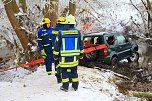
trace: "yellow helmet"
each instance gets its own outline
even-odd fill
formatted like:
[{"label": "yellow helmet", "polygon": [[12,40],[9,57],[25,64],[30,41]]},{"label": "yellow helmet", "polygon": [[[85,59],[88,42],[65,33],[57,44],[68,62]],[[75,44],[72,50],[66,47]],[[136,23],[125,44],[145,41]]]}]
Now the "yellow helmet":
[{"label": "yellow helmet", "polygon": [[76,24],[76,20],[74,16],[70,14],[70,15],[66,17],[66,24]]},{"label": "yellow helmet", "polygon": [[43,24],[50,23],[51,22],[49,18],[43,18],[41,23]]},{"label": "yellow helmet", "polygon": [[57,20],[57,24],[65,24],[66,18],[64,17],[59,17]]}]

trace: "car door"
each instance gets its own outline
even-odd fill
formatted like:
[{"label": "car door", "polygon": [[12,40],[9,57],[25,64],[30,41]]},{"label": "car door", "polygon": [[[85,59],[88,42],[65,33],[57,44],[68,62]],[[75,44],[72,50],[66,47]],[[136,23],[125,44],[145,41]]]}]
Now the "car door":
[{"label": "car door", "polygon": [[131,52],[131,46],[129,41],[127,41],[127,39],[121,34],[117,36],[118,46],[118,51],[119,49],[118,54],[118,55],[120,59],[123,59],[129,56],[130,56]]}]

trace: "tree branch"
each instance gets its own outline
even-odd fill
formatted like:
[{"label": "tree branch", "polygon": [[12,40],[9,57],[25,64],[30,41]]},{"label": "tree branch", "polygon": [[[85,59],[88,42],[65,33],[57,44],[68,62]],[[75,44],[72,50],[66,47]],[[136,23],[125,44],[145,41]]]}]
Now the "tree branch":
[{"label": "tree branch", "polygon": [[[131,4],[139,13],[140,14],[144,24],[145,29],[147,29],[147,26],[145,25],[146,21],[147,20],[143,18],[143,14],[141,12],[135,5],[132,1],[133,0],[130,0]],[[133,23],[136,25],[134,22]],[[146,8],[145,7],[145,9],[146,9]],[[148,12],[147,11],[147,13],[148,13]]]},{"label": "tree branch", "polygon": [[146,5],[143,0],[140,1],[143,3],[143,4],[146,10],[148,11],[148,9]]}]

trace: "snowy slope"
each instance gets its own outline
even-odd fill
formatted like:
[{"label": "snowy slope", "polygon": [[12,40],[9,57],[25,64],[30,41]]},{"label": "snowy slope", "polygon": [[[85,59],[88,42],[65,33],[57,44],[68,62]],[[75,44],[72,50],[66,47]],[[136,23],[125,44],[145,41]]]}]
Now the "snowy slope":
[{"label": "snowy slope", "polygon": [[56,83],[56,80],[54,75],[48,76],[45,71],[43,66],[39,67],[37,71],[32,74],[30,72],[28,73],[25,69],[25,74],[23,69],[19,69],[18,72],[18,76],[16,76],[12,82],[7,82],[4,80],[0,82],[0,101],[53,101],[102,101],[113,101],[117,99],[119,99],[119,101],[137,101],[140,99],[134,98],[130,98],[123,95],[118,92],[117,88],[112,81],[111,81],[114,76],[111,72],[101,72],[97,70],[93,69],[89,69],[84,67],[79,67],[79,72],[80,84],[79,89],[78,91],[74,91],[70,85],[69,92],[66,92],[62,91],[58,88],[62,85]]}]

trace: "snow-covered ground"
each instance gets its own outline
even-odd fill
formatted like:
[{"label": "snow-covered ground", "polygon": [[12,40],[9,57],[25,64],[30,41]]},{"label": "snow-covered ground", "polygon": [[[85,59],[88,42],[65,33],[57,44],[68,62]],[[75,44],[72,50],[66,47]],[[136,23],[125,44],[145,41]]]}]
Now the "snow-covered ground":
[{"label": "snow-covered ground", "polygon": [[[69,90],[68,92],[61,91],[60,88],[61,84],[57,84],[56,79],[54,75],[49,76],[47,75],[43,66],[40,66],[36,72],[32,73],[28,71],[21,68],[16,71],[17,70],[8,71],[4,73],[0,73],[0,101],[53,101],[103,101],[139,101],[139,99],[137,98],[132,97],[128,97],[118,92],[117,86],[113,83],[114,75],[112,72],[104,71],[100,71],[96,69],[91,69],[84,67],[79,66],[79,70],[78,68],[80,82],[78,91],[74,91],[70,85]],[[6,78],[8,78],[11,80],[6,80]],[[10,79],[9,76],[13,76]]]}]

